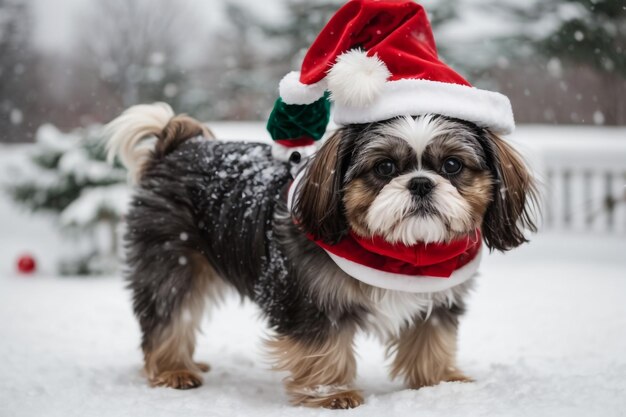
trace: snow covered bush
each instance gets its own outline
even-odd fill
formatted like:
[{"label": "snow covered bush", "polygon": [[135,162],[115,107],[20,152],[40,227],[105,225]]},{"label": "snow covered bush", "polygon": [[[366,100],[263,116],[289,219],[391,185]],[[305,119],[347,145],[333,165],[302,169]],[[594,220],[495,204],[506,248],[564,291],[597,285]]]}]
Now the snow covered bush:
[{"label": "snow covered bush", "polygon": [[109,165],[106,161],[100,133],[102,127],[94,126],[64,134],[52,125],[44,125],[37,131],[35,143],[24,160],[13,162],[9,168],[5,186],[14,200],[21,205],[35,212],[47,212],[53,214],[60,228],[73,244],[72,256],[60,262],[58,272],[68,275],[85,275],[109,272],[115,268],[119,225],[128,200],[128,189],[125,184],[126,172],[122,167]]}]

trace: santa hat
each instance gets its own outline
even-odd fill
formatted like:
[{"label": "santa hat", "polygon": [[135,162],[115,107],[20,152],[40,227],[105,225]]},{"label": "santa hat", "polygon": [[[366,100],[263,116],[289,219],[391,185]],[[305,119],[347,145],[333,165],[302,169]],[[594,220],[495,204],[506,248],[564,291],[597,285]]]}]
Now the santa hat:
[{"label": "santa hat", "polygon": [[375,0],[352,0],[342,7],[325,26],[306,54],[300,71],[288,73],[282,80],[279,87],[280,95],[268,122],[268,130],[279,146],[274,147],[273,155],[285,160],[296,150],[308,157],[312,145],[323,136],[329,117],[329,98],[334,104],[333,116],[336,123],[342,125],[383,121],[397,116],[433,113],[464,120],[501,134],[511,133],[515,126],[510,100],[502,94],[475,88],[459,74],[439,60],[431,27],[423,7],[411,1]]}]

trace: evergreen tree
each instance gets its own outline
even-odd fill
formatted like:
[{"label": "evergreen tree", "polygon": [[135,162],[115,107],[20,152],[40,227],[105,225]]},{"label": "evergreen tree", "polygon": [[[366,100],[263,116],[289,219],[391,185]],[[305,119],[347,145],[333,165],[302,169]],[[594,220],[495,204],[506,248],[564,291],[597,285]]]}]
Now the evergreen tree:
[{"label": "evergreen tree", "polygon": [[[537,43],[539,47],[546,55],[557,57],[570,62],[592,66],[598,71],[626,78],[626,3],[622,0],[551,0],[541,4],[537,12],[548,13],[561,17],[557,26],[547,37],[540,39]],[[568,17],[563,10],[571,10]]]},{"label": "evergreen tree", "polygon": [[552,64],[547,66],[550,71],[568,73],[575,69],[587,68],[595,72],[601,80],[602,87],[595,92],[596,99],[604,112],[596,112],[594,116],[596,123],[617,124],[626,123],[626,56],[626,6],[623,0],[545,0],[536,2],[530,7],[511,7],[512,14],[528,26],[528,31],[518,38],[532,46],[532,52],[538,52],[546,62],[551,60]]},{"label": "evergreen tree", "polygon": [[626,79],[626,5],[623,0],[546,0],[523,6],[504,6],[518,21],[527,24],[527,30],[517,37],[534,45],[535,50],[550,58],[555,57],[570,63],[587,65],[593,67],[598,71],[609,74],[616,74]]},{"label": "evergreen tree", "polygon": [[[61,263],[60,272],[67,274],[87,274],[107,271],[113,269],[117,248],[117,226],[123,214],[127,200],[126,171],[120,166],[111,166],[106,162],[99,126],[77,130],[69,134],[63,134],[51,125],[44,125],[37,131],[35,144],[29,153],[27,160],[9,167],[9,175],[13,180],[6,188],[16,202],[32,211],[52,213],[56,218],[63,231],[72,237],[81,241],[81,253]],[[102,232],[108,234],[103,239]]]}]

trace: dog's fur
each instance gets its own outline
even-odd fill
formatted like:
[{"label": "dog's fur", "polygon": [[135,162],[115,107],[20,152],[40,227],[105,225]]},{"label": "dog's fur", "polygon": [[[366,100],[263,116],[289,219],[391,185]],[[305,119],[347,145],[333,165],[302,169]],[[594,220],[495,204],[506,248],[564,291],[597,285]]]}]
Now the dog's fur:
[{"label": "dog's fur", "polygon": [[[448,241],[480,227],[488,248],[505,251],[526,242],[522,229],[534,229],[528,206],[535,196],[534,184],[521,158],[507,143],[492,133],[465,122],[435,115],[396,118],[385,122],[347,126],[336,131],[304,169],[292,214],[285,204],[291,177],[289,164],[272,159],[269,144],[216,141],[202,124],[186,116],[176,116],[167,105],[132,107],[109,126],[109,151],[127,165],[137,187],[127,219],[126,248],[129,285],[133,292],[134,310],[141,326],[145,366],[151,384],[184,389],[201,385],[200,372],[209,368],[192,360],[196,333],[203,311],[217,302],[228,286],[257,303],[265,314],[275,335],[267,344],[277,367],[290,373],[286,388],[295,404],[336,408],[356,407],[364,400],[352,383],[357,372],[352,339],[358,330],[374,332],[384,340],[393,359],[391,375],[403,377],[409,387],[417,388],[445,381],[468,380],[455,366],[457,326],[472,279],[441,293],[426,294],[397,292],[369,286],[344,273],[307,234],[330,243],[338,241],[351,230],[363,236],[381,235],[390,242],[414,243]],[[433,191],[417,197],[406,190],[415,176],[429,179]],[[455,175],[442,174],[441,167],[450,155],[462,162],[463,170]],[[395,165],[393,176],[379,175],[381,161]]]}]

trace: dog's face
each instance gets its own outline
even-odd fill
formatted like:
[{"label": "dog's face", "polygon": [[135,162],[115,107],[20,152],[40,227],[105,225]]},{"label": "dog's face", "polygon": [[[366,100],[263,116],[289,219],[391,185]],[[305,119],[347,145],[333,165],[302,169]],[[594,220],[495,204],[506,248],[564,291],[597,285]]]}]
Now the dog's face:
[{"label": "dog's face", "polygon": [[294,213],[306,232],[332,243],[342,238],[350,229],[363,237],[380,236],[389,242],[410,245],[420,242],[445,242],[481,228],[486,242],[491,249],[508,250],[524,242],[523,227],[535,229],[526,204],[535,198],[535,190],[531,177],[519,155],[507,144],[496,136],[471,124],[441,116],[428,115],[417,117],[400,117],[385,122],[344,127],[328,140],[309,165],[299,188]]}]

